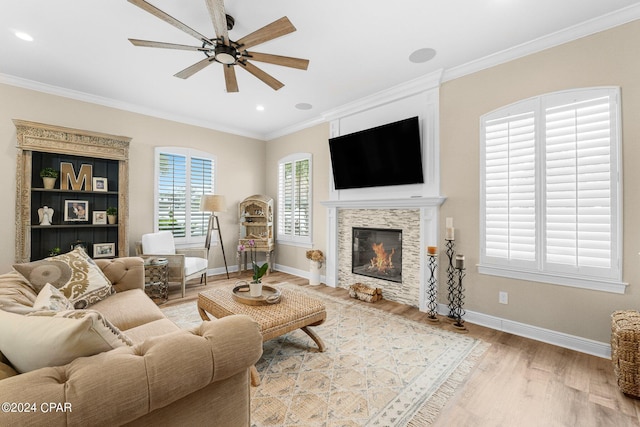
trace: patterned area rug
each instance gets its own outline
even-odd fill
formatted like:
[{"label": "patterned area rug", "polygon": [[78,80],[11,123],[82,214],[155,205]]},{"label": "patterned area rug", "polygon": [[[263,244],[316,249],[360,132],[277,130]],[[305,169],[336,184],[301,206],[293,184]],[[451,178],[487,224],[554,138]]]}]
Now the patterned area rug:
[{"label": "patterned area rug", "polygon": [[[423,426],[431,424],[456,388],[465,379],[477,360],[489,346],[477,339],[409,320],[368,306],[363,303],[331,297],[311,289],[288,284],[281,284],[276,287],[295,289],[323,300],[327,309],[327,320],[323,325],[312,327],[323,340],[327,348],[326,352],[319,353],[315,344],[304,332],[298,330],[264,343],[264,354],[256,366],[263,383],[251,390],[252,426],[319,426],[326,427],[349,426]],[[184,329],[201,322],[196,307],[196,301],[163,309],[166,315]]]}]

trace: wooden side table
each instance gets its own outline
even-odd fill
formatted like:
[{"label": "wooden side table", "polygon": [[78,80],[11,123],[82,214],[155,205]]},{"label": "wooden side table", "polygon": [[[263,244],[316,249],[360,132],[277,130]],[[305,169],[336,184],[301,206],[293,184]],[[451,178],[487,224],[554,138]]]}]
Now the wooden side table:
[{"label": "wooden side table", "polygon": [[168,301],[168,260],[160,258],[147,258],[144,265],[145,271],[145,293],[157,304],[161,304]]},{"label": "wooden side table", "polygon": [[[238,266],[238,276],[241,276],[243,269],[244,264],[244,270],[247,270],[248,262],[248,258],[250,262],[250,251],[251,250],[247,249],[243,251],[237,251],[236,258],[236,262]],[[256,248],[255,251],[257,253],[266,253],[266,258],[265,262],[267,262],[269,266],[266,275],[267,276],[273,271],[273,267],[272,260],[274,259],[275,251],[275,247],[271,247],[267,248]],[[250,264],[249,268],[251,271],[252,267]]]}]

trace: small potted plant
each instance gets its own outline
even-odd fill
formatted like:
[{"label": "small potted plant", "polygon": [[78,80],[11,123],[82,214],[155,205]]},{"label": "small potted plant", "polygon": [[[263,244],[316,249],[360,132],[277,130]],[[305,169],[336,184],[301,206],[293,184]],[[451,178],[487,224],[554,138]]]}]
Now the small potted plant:
[{"label": "small potted plant", "polygon": [[40,172],[40,176],[43,180],[43,184],[45,189],[53,189],[55,185],[56,180],[60,174],[57,170],[50,167],[45,167]]},{"label": "small potted plant", "polygon": [[49,250],[49,256],[56,256],[60,254],[61,252],[61,251],[60,247],[55,247]]},{"label": "small potted plant", "polygon": [[108,207],[106,210],[108,224],[116,224],[117,222],[117,208],[115,207]]},{"label": "small potted plant", "polygon": [[255,251],[256,245],[255,240],[251,239],[248,243],[251,251],[251,259],[253,272],[252,281],[250,284],[250,295],[253,297],[258,297],[262,295],[262,286],[261,279],[266,273],[268,269],[268,263],[265,263],[261,266],[258,265],[256,261],[256,255]]}]

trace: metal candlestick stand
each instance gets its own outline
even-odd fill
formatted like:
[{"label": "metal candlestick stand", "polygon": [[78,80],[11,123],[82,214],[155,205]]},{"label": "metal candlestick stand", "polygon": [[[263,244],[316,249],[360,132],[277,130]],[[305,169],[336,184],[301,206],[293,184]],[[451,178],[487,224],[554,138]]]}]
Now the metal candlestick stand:
[{"label": "metal candlestick stand", "polygon": [[463,279],[465,275],[465,268],[455,268],[455,271],[458,278],[458,282],[454,294],[454,315],[455,321],[452,326],[460,332],[465,332],[468,330],[464,325],[464,321],[463,317],[465,314],[465,310],[463,309],[464,301],[464,294]]},{"label": "metal candlestick stand", "polygon": [[439,319],[437,317],[437,283],[435,274],[437,266],[437,255],[433,254],[428,254],[428,265],[430,272],[430,277],[428,281],[428,288],[427,292],[428,302],[427,306],[428,320],[434,322],[439,322]]},{"label": "metal candlestick stand", "polygon": [[455,278],[454,257],[454,247],[455,241],[452,239],[446,239],[446,254],[448,258],[449,262],[447,269],[448,302],[448,306],[449,310],[448,319],[453,321],[455,318],[455,302],[456,282]]}]

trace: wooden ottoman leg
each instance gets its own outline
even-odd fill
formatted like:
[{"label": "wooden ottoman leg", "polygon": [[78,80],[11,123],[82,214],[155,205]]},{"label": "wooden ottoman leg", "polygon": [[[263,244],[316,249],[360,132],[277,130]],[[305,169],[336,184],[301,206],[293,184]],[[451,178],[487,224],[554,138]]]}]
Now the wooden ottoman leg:
[{"label": "wooden ottoman leg", "polygon": [[206,311],[203,309],[199,307],[198,306],[198,310],[201,318],[206,321],[210,321],[211,320],[208,315]]},{"label": "wooden ottoman leg", "polygon": [[324,352],[326,348],[324,343],[320,337],[313,331],[306,326],[301,328],[317,345],[319,349],[320,352]]}]

